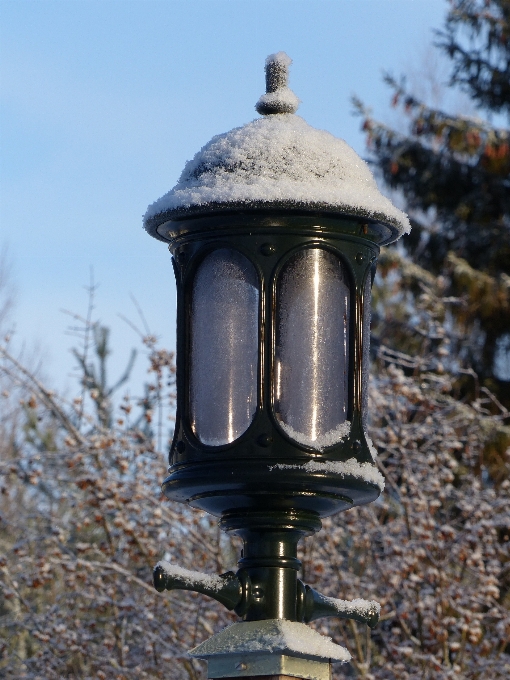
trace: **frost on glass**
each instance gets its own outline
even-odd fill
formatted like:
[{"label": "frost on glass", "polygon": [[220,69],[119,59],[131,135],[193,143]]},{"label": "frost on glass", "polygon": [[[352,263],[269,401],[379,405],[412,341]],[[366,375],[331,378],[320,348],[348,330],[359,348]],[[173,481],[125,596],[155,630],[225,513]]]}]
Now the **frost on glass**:
[{"label": "frost on glass", "polygon": [[370,362],[370,336],[371,314],[371,291],[372,279],[370,273],[368,273],[364,287],[363,299],[362,352],[362,420],[363,427],[366,431],[367,426],[368,412],[368,390]]},{"label": "frost on glass", "polygon": [[282,427],[290,437],[317,450],[321,450],[340,441],[348,435],[350,424],[347,420],[350,296],[347,275],[340,260],[330,252],[320,249],[306,249],[293,256],[282,271],[277,284],[277,303],[274,396],[275,414]]},{"label": "frost on glass", "polygon": [[248,427],[252,421],[257,405],[258,330],[259,291],[257,274],[252,264],[242,254],[230,249],[219,249],[207,256],[198,269],[193,285],[191,311],[190,411],[192,429],[200,441],[207,445],[224,445],[237,439]]}]

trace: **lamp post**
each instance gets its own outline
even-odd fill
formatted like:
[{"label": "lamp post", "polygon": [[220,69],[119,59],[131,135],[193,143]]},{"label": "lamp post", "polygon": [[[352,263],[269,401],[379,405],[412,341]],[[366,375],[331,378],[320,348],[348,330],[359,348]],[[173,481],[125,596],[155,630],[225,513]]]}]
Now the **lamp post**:
[{"label": "lamp post", "polygon": [[330,659],[347,660],[347,650],[322,640],[304,624],[322,616],[342,616],[375,625],[378,619],[378,603],[359,600],[350,603],[324,597],[298,580],[298,540],[321,529],[321,518],[377,499],[385,484],[374,462],[375,451],[366,432],[369,355],[370,292],[380,246],[390,243],[410,228],[406,216],[381,195],[367,166],[344,141],[311,127],[295,114],[299,102],[287,85],[289,58],[281,52],[266,59],[266,92],[256,104],[262,118],[212,139],[186,166],[176,187],[149,207],[143,222],[150,235],[170,245],[177,284],[177,420],[170,456],[169,474],[162,486],[167,497],[216,515],[223,530],[242,537],[244,545],[237,572],[211,577],[161,562],[155,568],[154,581],[157,590],[180,588],[206,593],[244,619],[195,649],[194,655],[209,659],[209,678],[283,674],[320,680],[329,676]]}]

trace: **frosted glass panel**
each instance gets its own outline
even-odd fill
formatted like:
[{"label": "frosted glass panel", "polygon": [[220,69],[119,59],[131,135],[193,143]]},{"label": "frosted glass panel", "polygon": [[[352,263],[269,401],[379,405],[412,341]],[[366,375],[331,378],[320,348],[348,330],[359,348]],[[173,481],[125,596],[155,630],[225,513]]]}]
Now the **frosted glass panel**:
[{"label": "frosted glass panel", "polygon": [[292,258],[282,271],[277,286],[277,305],[274,395],[275,413],[284,430],[297,441],[319,450],[336,443],[348,434],[347,410],[349,347],[350,294],[347,276],[341,261],[330,252],[320,249],[308,249],[300,252]]},{"label": "frosted glass panel", "polygon": [[366,279],[364,289],[363,326],[362,366],[362,420],[363,426],[366,430],[367,425],[368,409],[368,389],[369,379],[370,357],[370,336],[371,314],[371,293],[372,279],[369,272]]},{"label": "frosted glass panel", "polygon": [[242,254],[230,249],[219,249],[207,256],[199,267],[193,284],[191,318],[191,350],[190,395],[191,425],[195,434],[202,443],[209,445],[222,445],[234,441],[248,428],[257,409],[258,325],[259,299],[258,278],[254,267]]}]

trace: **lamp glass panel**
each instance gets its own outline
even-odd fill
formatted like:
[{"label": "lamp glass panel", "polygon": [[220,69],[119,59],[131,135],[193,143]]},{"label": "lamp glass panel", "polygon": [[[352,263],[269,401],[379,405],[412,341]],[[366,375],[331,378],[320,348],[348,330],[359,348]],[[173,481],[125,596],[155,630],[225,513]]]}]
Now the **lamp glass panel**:
[{"label": "lamp glass panel", "polygon": [[362,409],[362,423],[365,431],[367,427],[368,413],[368,396],[369,380],[370,358],[370,337],[371,315],[371,295],[372,279],[370,271],[365,280],[363,296],[362,333],[362,393],[361,397]]},{"label": "lamp glass panel", "polygon": [[348,407],[350,291],[348,275],[340,259],[332,253],[320,248],[302,250],[292,257],[282,270],[277,283],[277,297],[274,380],[273,395],[275,414],[285,432],[298,442],[319,450],[337,443],[349,433],[349,424],[346,420]]},{"label": "lamp glass panel", "polygon": [[213,446],[228,444],[238,438],[250,426],[257,407],[257,390],[259,327],[259,282],[255,268],[246,257],[233,249],[224,248],[214,251],[205,258],[196,272],[192,291],[191,314],[190,397],[191,426],[195,434],[202,443]]}]

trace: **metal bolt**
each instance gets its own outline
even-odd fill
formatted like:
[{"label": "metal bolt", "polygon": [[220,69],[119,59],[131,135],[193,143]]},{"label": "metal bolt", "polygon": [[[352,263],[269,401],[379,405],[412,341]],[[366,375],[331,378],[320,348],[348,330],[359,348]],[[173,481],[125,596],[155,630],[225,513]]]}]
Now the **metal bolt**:
[{"label": "metal bolt", "polygon": [[252,595],[254,600],[260,600],[262,599],[264,595],[264,591],[262,587],[258,585],[254,587],[253,586]]},{"label": "metal bolt", "polygon": [[363,253],[359,252],[358,252],[355,259],[358,264],[360,264],[363,262],[364,258]]},{"label": "metal bolt", "polygon": [[185,442],[181,440],[177,443],[176,448],[179,453],[183,453],[185,451],[186,447]]},{"label": "metal bolt", "polygon": [[257,442],[260,446],[264,447],[268,447],[271,445],[272,441],[272,437],[265,433],[263,434],[262,434],[258,437]]},{"label": "metal bolt", "polygon": [[241,662],[241,663],[236,664],[235,669],[236,670],[247,670],[248,667],[247,664]]},{"label": "metal bolt", "polygon": [[274,254],[276,252],[276,248],[273,244],[269,243],[264,243],[260,248],[261,253],[266,256],[270,256]]}]

